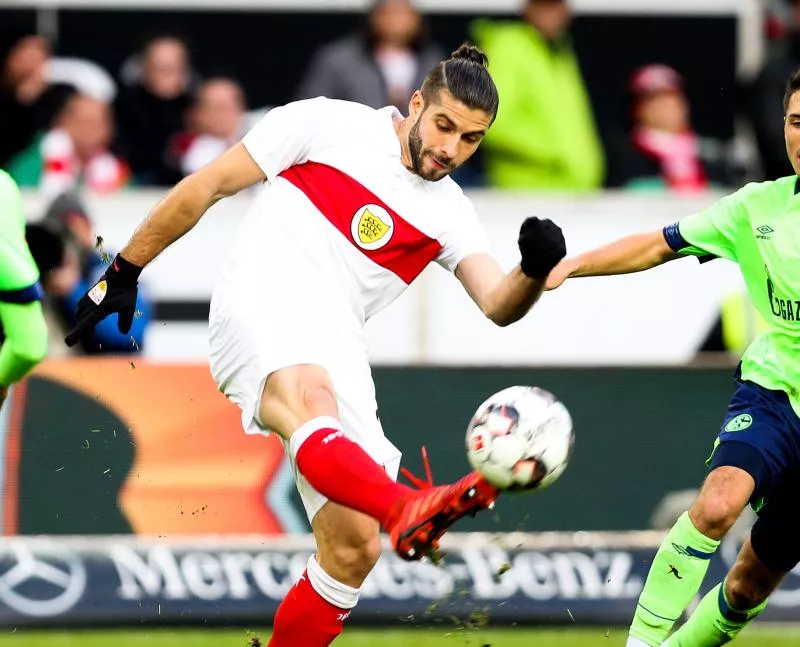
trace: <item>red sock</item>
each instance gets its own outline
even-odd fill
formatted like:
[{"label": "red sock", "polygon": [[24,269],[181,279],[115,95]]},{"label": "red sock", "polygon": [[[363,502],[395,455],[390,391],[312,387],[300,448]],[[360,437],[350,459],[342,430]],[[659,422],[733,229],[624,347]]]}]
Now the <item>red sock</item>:
[{"label": "red sock", "polygon": [[383,468],[379,465],[358,445],[346,437],[336,421],[330,418],[321,418],[309,422],[316,424],[309,426],[304,425],[292,436],[290,444],[299,470],[316,490],[332,501],[364,513],[378,520],[385,529],[394,503],[414,490],[392,480]]},{"label": "red sock", "polygon": [[[314,569],[317,574],[321,574],[323,588],[333,586],[333,590],[327,589],[329,594],[334,596],[348,598],[351,605],[357,600],[357,590],[340,584],[327,575],[315,561],[314,565],[309,560],[309,567],[289,592],[279,607],[274,618],[273,632],[268,647],[327,647],[342,633],[344,624],[353,608],[342,608],[331,603],[322,597],[312,585],[309,570]],[[337,587],[345,590],[336,592]],[[312,555],[311,560],[316,560]]]}]

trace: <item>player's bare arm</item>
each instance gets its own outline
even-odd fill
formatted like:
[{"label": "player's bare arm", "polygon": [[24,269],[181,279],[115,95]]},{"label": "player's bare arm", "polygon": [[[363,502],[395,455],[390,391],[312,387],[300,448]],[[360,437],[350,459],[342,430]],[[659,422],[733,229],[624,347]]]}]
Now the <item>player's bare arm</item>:
[{"label": "player's bare arm", "polygon": [[518,266],[506,275],[495,259],[487,254],[475,254],[467,257],[458,264],[456,276],[486,317],[499,326],[506,326],[521,319],[536,302],[544,289],[544,280],[528,278]]},{"label": "player's bare arm", "polygon": [[456,275],[470,296],[489,319],[499,326],[506,326],[519,320],[531,309],[543,291],[547,275],[566,255],[566,247],[563,235],[559,227],[549,220],[541,220],[533,217],[525,220],[521,227],[518,243],[522,258],[520,264],[506,275],[497,262],[487,254],[474,254],[462,259],[456,270]]},{"label": "player's bare arm", "polygon": [[624,274],[643,271],[681,257],[669,247],[662,230],[629,236],[573,258],[564,259],[556,266],[547,278],[545,290],[557,289],[567,278]]},{"label": "player's bare arm", "polygon": [[100,321],[113,312],[118,312],[118,329],[124,334],[129,333],[135,314],[138,278],[143,268],[171,244],[192,229],[212,205],[221,199],[235,194],[247,187],[265,179],[265,174],[240,142],[210,164],[179,182],[154,209],[137,230],[123,250],[117,255],[101,279],[79,300],[76,315],[77,323],[64,340],[71,347],[91,331]]},{"label": "player's bare arm", "polygon": [[265,174],[252,158],[242,143],[231,148],[219,158],[207,166],[179,182],[154,209],[134,234],[121,253],[123,258],[140,268],[145,266],[166,248],[193,228],[211,206],[221,199],[235,194],[247,187],[265,179]]}]

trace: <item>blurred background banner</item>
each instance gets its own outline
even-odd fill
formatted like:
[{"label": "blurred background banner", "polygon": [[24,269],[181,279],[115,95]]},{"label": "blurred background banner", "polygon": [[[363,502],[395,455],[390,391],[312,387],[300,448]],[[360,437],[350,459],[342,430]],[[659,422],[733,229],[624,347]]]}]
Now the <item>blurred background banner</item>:
[{"label": "blurred background banner", "polygon": [[[256,621],[274,612],[280,600],[303,571],[314,547],[309,541],[275,542],[252,540],[182,543],[139,541],[115,537],[102,540],[66,538],[0,540],[0,625],[163,622],[202,623]],[[465,623],[528,621],[565,623],[566,608],[581,622],[623,622],[644,581],[646,560],[652,557],[656,546],[642,548],[622,545],[610,550],[568,547],[528,550],[493,545],[452,547],[464,537],[450,539],[446,562],[440,568],[430,564],[408,563],[389,553],[383,556],[365,584],[353,621],[418,624],[455,616]],[[27,578],[14,578],[27,562],[33,565]],[[52,570],[53,578],[39,576]]]},{"label": "blurred background banner", "polygon": [[[128,533],[152,537],[259,534],[268,536],[308,532],[308,524],[295,490],[291,469],[278,438],[243,434],[238,409],[218,393],[204,364],[164,364],[140,359],[74,359],[46,361],[13,395],[3,431],[3,527],[5,535],[115,535]],[[494,512],[462,523],[458,529],[496,532],[525,531],[636,530],[651,527],[654,513],[667,492],[694,488],[700,482],[733,382],[729,368],[626,368],[606,369],[375,367],[380,416],[388,437],[404,452],[404,465],[421,474],[420,447],[427,446],[436,480],[448,483],[469,469],[463,448],[465,428],[476,406],[492,393],[512,384],[536,384],[558,395],[572,412],[578,438],[570,469],[546,493],[502,497]]]},{"label": "blurred background banner", "polygon": [[239,413],[216,389],[205,366],[168,366],[121,360],[74,360],[47,362],[12,398],[11,415],[14,422],[4,429],[5,461],[3,520],[5,534],[122,534],[169,535],[281,533],[293,522],[282,522],[270,505],[269,493],[294,490],[293,476],[284,465],[284,451],[276,438],[248,437],[241,430]]},{"label": "blurred background banner", "polygon": [[[184,541],[134,540],[124,537],[97,538],[48,538],[0,539],[0,627],[178,623],[186,624],[258,623],[273,612],[293,582],[301,575],[314,546],[305,536],[288,541],[240,538]],[[442,544],[447,556],[444,564],[408,563],[387,551],[364,584],[359,605],[352,618],[353,623],[400,625],[439,624],[444,629],[475,628],[490,623],[625,625],[646,578],[648,566],[662,535],[658,533],[611,533],[480,536],[451,533]],[[791,573],[776,592],[762,621],[793,620],[800,611],[800,574]],[[711,562],[709,579],[722,578],[738,548],[736,539],[730,538]]]}]

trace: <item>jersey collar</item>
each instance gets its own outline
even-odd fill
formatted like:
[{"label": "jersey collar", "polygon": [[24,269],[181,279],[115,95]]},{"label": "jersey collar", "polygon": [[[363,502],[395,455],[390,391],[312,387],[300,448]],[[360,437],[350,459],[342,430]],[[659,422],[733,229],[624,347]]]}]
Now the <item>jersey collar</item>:
[{"label": "jersey collar", "polygon": [[404,117],[400,111],[394,106],[389,106],[379,109],[382,118],[385,119],[388,126],[387,130],[386,149],[389,155],[397,159],[399,173],[411,181],[424,184],[428,183],[428,181],[406,168],[402,161],[402,149],[394,125],[394,120],[402,120]]},{"label": "jersey collar", "polygon": [[402,152],[398,137],[394,127],[394,121],[404,119],[402,114],[395,106],[388,106],[378,110],[382,117],[388,125],[386,141],[385,145],[388,153],[394,156],[401,157]]}]

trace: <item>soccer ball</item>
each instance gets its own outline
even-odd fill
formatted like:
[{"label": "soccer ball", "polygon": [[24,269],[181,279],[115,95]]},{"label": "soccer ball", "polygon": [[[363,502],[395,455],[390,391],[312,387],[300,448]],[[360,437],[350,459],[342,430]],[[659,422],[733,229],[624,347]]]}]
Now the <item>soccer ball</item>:
[{"label": "soccer ball", "polygon": [[567,409],[554,395],[539,387],[514,386],[505,389],[493,395],[480,405],[467,427],[466,444],[469,463],[493,485],[504,490],[520,491],[541,490],[556,481],[566,468],[571,456],[574,439],[572,419]]}]

